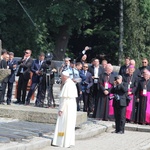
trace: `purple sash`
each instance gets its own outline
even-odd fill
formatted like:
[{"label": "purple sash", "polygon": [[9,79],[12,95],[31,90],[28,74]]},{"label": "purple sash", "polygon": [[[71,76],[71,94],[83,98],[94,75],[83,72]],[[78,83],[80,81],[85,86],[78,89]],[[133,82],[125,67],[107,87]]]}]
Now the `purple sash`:
[{"label": "purple sash", "polygon": [[141,96],[143,96],[147,97],[146,112],[146,116],[145,119],[146,117],[145,121],[148,123],[150,123],[150,92],[148,92],[145,94],[144,95],[142,90],[140,93]]},{"label": "purple sash", "polygon": [[[129,96],[131,99],[128,106],[126,108],[126,119],[129,119],[130,121],[132,113],[133,109],[133,102],[134,102],[133,98],[133,94],[130,94]],[[133,89],[129,89],[128,92],[129,92]]]}]

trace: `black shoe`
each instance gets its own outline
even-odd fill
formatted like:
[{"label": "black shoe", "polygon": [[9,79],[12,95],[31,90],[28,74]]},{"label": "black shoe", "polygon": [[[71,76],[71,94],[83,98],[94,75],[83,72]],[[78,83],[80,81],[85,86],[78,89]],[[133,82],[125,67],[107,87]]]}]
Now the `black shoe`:
[{"label": "black shoe", "polygon": [[28,101],[26,101],[25,105],[30,105],[30,102]]},{"label": "black shoe", "polygon": [[118,134],[124,134],[124,132],[123,131],[119,131],[119,132],[116,133]]},{"label": "black shoe", "polygon": [[7,105],[11,105],[11,103],[9,102],[7,102]]},{"label": "black shoe", "polygon": [[110,133],[119,133],[115,130]]},{"label": "black shoe", "polygon": [[12,102],[15,104],[19,104],[21,102],[17,100],[18,101]]},{"label": "black shoe", "polygon": [[20,105],[25,104],[25,102],[19,102]]}]

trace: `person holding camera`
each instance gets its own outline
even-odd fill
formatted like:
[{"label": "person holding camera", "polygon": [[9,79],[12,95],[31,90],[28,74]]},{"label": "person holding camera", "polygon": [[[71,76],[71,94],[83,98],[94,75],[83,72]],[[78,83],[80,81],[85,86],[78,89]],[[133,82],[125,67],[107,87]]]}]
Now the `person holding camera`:
[{"label": "person holding camera", "polygon": [[87,60],[87,52],[90,50],[92,50],[92,48],[88,46],[85,46],[84,51],[83,49],[82,54],[81,52],[77,58],[76,57],[76,62],[81,62],[82,64],[83,66],[85,62],[86,64]]},{"label": "person holding camera", "polygon": [[113,86],[111,90],[111,93],[115,94],[112,96],[114,97],[110,97],[110,99],[113,98],[114,115],[115,119],[115,131],[112,133],[116,133],[123,134],[124,132],[125,125],[126,119],[126,110],[127,102],[126,98],[127,98],[128,87],[127,83],[126,83],[122,81],[122,77],[121,75],[117,75],[115,78]]}]

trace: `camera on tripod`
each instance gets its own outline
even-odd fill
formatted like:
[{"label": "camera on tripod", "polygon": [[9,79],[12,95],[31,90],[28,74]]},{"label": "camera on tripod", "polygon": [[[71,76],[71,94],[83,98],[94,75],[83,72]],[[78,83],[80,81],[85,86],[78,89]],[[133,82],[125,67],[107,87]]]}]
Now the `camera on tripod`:
[{"label": "camera on tripod", "polygon": [[45,61],[47,65],[51,65],[51,61],[53,58],[53,54],[51,53],[47,53],[45,59]]}]

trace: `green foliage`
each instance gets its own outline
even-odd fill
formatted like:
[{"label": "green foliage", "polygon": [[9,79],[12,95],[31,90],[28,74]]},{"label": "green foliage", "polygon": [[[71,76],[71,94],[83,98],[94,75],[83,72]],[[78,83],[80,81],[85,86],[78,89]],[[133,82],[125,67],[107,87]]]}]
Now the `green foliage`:
[{"label": "green foliage", "polygon": [[125,0],[125,40],[125,52],[124,54],[129,56],[135,59],[137,63],[138,66],[140,66],[140,60],[144,57],[148,58],[150,53],[149,49],[150,37],[149,39],[150,31],[150,27],[149,29],[150,23],[150,1],[148,0]]},{"label": "green foliage", "polygon": [[[58,59],[62,59],[66,55],[70,57],[77,57],[80,51],[87,45],[92,46],[92,52],[89,58],[89,62],[92,57],[98,57],[101,55],[106,55],[106,59],[113,64],[118,64],[119,35],[119,8],[120,0],[75,0],[77,1],[69,0],[45,0],[41,1],[37,0],[32,1],[30,0],[19,0],[23,5],[33,20],[34,24],[31,21],[20,6],[17,1],[7,0],[1,0],[0,3],[0,37],[3,42],[3,47],[4,47],[11,51],[14,51],[17,56],[22,56],[23,52],[26,48],[30,48],[33,52],[34,58],[41,51],[46,52],[53,51],[57,55]],[[123,42],[124,46],[124,56],[129,56],[135,59],[138,64],[143,57],[149,58],[150,52],[150,0],[124,0],[124,38]]]}]

